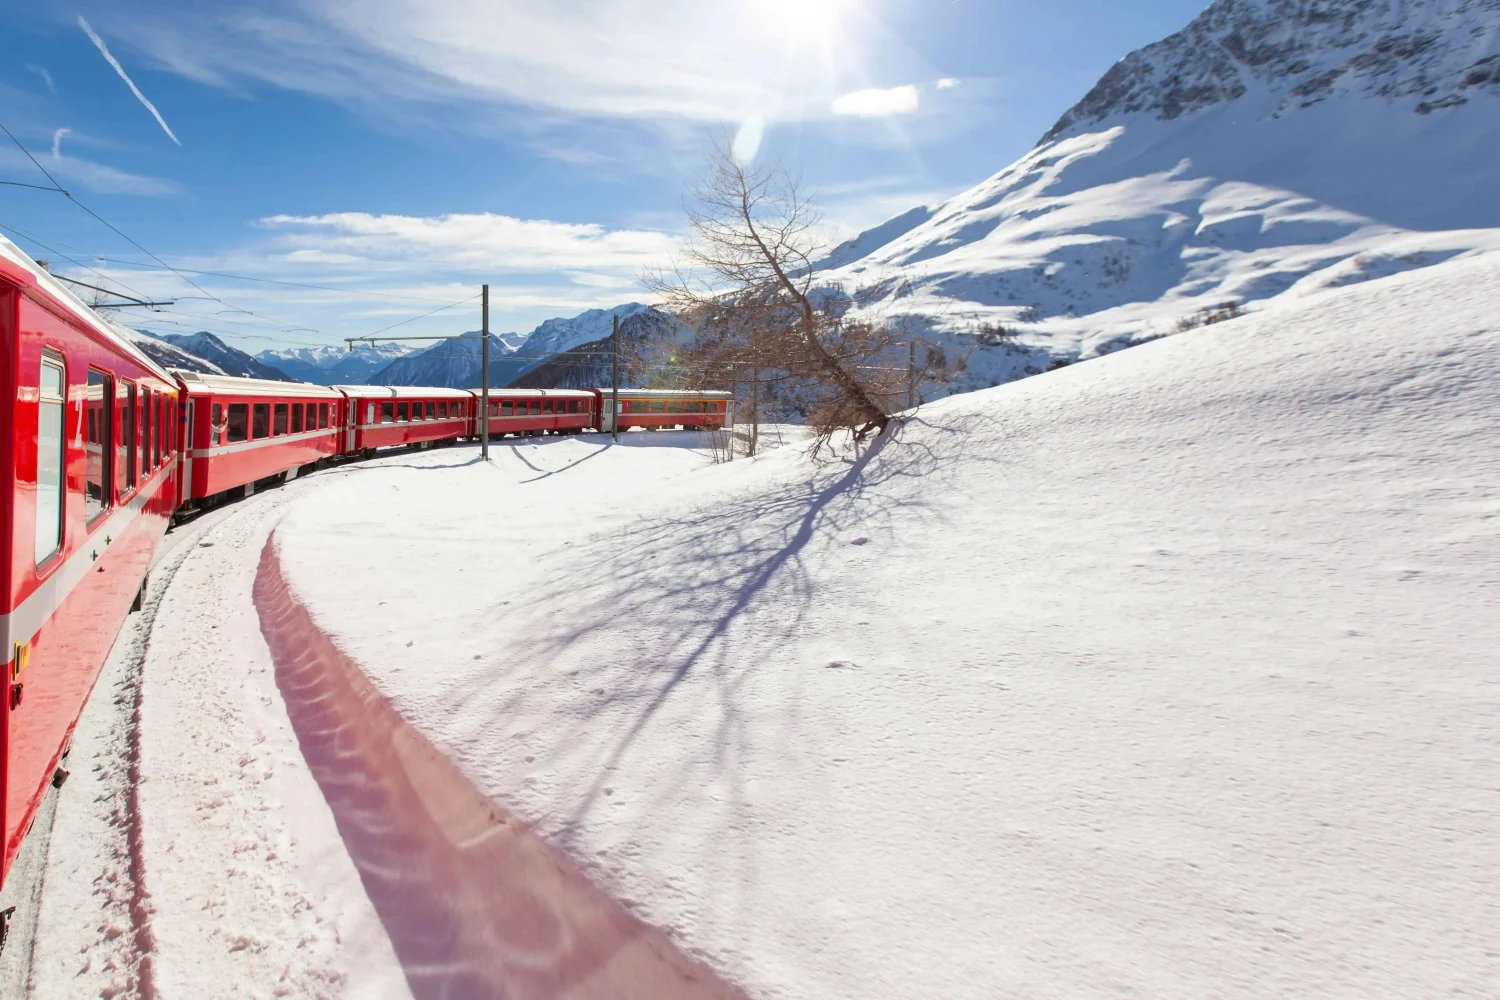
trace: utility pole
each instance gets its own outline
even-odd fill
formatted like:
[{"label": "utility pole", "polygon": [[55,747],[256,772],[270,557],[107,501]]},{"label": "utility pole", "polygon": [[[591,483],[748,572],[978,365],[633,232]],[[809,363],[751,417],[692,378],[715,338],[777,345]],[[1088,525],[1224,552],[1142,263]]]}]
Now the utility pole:
[{"label": "utility pole", "polygon": [[752,372],[753,381],[752,386],[752,424],[749,439],[748,455],[752,457],[758,454],[759,410],[758,412],[760,378],[758,365]]},{"label": "utility pole", "polygon": [[612,397],[611,402],[612,412],[611,423],[614,442],[618,442],[620,409],[618,396],[619,386],[619,318],[617,314],[613,318],[612,353]]},{"label": "utility pole", "polygon": [[489,285],[484,283],[482,290],[481,366],[482,372],[480,425],[481,431],[481,452],[482,460],[487,462],[489,455],[489,436],[488,432],[489,404]]},{"label": "utility pole", "polygon": [[908,410],[915,408],[915,341],[908,341],[909,353],[908,380]]}]

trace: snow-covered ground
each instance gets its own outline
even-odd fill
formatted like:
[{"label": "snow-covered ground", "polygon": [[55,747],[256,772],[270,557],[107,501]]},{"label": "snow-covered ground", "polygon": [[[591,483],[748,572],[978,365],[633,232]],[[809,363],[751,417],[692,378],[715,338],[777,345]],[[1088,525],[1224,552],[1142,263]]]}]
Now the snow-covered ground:
[{"label": "snow-covered ground", "polygon": [[[501,443],[487,466],[467,447],[394,455],[316,475],[219,513],[158,577],[143,662],[137,766],[118,922],[96,931],[82,878],[48,883],[37,996],[94,996],[105,964],[146,970],[150,988],[107,995],[160,997],[500,995],[482,973],[489,935],[519,928],[530,950],[489,949],[528,975],[581,950],[577,913],[597,904],[564,875],[550,898],[527,880],[512,920],[472,896],[513,903],[504,879],[526,877],[523,821],[665,938],[756,998],[1485,996],[1500,982],[1500,673],[1500,461],[1495,413],[1500,412],[1500,260],[1490,254],[1269,304],[1261,312],[999,388],[940,401],[861,454],[811,464],[799,447],[719,466],[677,434]],[[665,996],[589,975],[539,996]],[[57,828],[82,831],[105,806],[63,795]]]}]

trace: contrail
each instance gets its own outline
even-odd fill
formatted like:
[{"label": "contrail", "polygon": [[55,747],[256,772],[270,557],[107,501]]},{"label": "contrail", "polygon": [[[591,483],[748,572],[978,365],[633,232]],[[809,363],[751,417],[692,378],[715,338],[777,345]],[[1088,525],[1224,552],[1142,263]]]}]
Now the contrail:
[{"label": "contrail", "polygon": [[102,38],[95,32],[81,14],[77,19],[78,23],[107,61],[127,84],[138,99],[152,114],[168,136],[178,146],[182,145],[155,106],[145,96],[131,79],[121,65],[110,52]]},{"label": "contrail", "polygon": [[52,148],[52,152],[54,159],[60,159],[60,145],[63,137],[71,132],[72,128],[65,127],[55,130],[53,138]]}]

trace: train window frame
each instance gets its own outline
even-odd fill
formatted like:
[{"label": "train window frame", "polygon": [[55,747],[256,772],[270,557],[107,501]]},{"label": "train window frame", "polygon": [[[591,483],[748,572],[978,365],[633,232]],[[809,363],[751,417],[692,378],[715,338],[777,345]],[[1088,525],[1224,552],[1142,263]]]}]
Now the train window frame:
[{"label": "train window frame", "polygon": [[666,413],[666,400],[657,399],[648,401],[648,412],[652,414]]},{"label": "train window frame", "polygon": [[377,423],[389,423],[394,422],[395,416],[395,404],[393,400],[381,401]]},{"label": "train window frame", "polygon": [[667,400],[667,413],[684,413],[684,401],[680,399]]},{"label": "train window frame", "polygon": [[[90,368],[87,376],[83,415],[85,438],[85,516],[87,525],[94,524],[113,507],[114,453],[114,378],[108,373]],[[90,443],[97,444],[99,457],[96,478],[88,464],[87,448]],[[93,441],[88,440],[88,417],[97,415],[93,425]],[[98,490],[98,498],[91,498],[89,492],[91,486]],[[91,397],[96,384],[99,388],[97,401]]]},{"label": "train window frame", "polygon": [[262,440],[270,437],[271,423],[271,403],[255,403],[251,405],[250,440]]},{"label": "train window frame", "polygon": [[553,415],[554,411],[554,405],[551,399],[543,400],[542,407],[542,411],[544,415]]},{"label": "train window frame", "polygon": [[136,385],[128,380],[117,379],[114,405],[116,410],[114,447],[116,452],[116,495],[122,498],[134,489],[136,481],[134,456],[135,434],[134,410],[136,405]]},{"label": "train window frame", "polygon": [[153,392],[143,387],[141,391],[140,408],[138,416],[137,426],[140,449],[141,480],[144,481],[154,469],[152,458],[152,432],[153,428],[151,414],[153,403]]},{"label": "train window frame", "polygon": [[507,417],[514,416],[514,402],[510,400],[502,400],[500,403],[500,415]]},{"label": "train window frame", "polygon": [[[227,403],[224,415],[224,433],[221,438],[228,443],[235,443],[248,441],[252,439],[250,435],[251,425],[250,403]],[[240,419],[238,428],[236,428],[236,410]]]},{"label": "train window frame", "polygon": [[426,403],[426,419],[431,420],[436,419],[437,410],[436,407],[436,401],[432,400],[428,400]]},{"label": "train window frame", "polygon": [[[216,402],[211,404],[210,419],[210,446],[216,446],[224,443],[227,424],[227,416],[224,404]],[[246,418],[248,424],[248,414]]]},{"label": "train window frame", "polygon": [[[39,364],[37,431],[36,438],[36,496],[34,526],[35,565],[40,568],[59,556],[62,551],[66,526],[67,472],[67,367],[63,356],[49,349],[44,349]],[[55,482],[50,485],[56,496],[56,518],[44,518],[44,455],[55,455],[56,467],[49,469]],[[49,393],[48,369],[56,374],[56,389]],[[51,525],[49,537],[43,535],[43,526]],[[44,537],[50,538],[50,548],[43,549]],[[46,428],[44,437],[44,417],[52,417]],[[51,446],[54,433],[57,447],[55,453]]]},{"label": "train window frame", "polygon": [[529,411],[531,415],[539,415],[541,411],[541,399],[531,399],[529,406]]},{"label": "train window frame", "polygon": [[318,425],[317,429],[321,430],[326,429],[329,425],[329,404],[325,402],[318,404]]},{"label": "train window frame", "polygon": [[400,423],[409,421],[409,403],[403,399],[395,403],[395,422]]},{"label": "train window frame", "polygon": [[303,424],[304,412],[303,405],[299,402],[291,404],[290,423],[289,433],[295,434],[299,434],[303,432]]}]

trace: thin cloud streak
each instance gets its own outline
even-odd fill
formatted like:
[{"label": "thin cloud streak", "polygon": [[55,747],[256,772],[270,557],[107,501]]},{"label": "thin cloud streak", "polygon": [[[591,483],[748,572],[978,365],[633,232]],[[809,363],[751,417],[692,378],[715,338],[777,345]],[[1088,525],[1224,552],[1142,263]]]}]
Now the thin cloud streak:
[{"label": "thin cloud streak", "polygon": [[27,63],[26,68],[41,77],[50,93],[55,94],[56,88],[52,76],[46,68],[37,64]]},{"label": "thin cloud streak", "polygon": [[60,147],[62,138],[73,130],[67,127],[63,127],[55,130],[53,135],[52,150],[52,155],[55,160],[61,160],[61,155]]},{"label": "thin cloud streak", "polygon": [[182,144],[172,131],[154,104],[144,95],[111,53],[103,39],[94,31],[82,15],[77,18],[78,24],[121,78],[129,87],[138,100],[149,110],[169,138],[181,148]]}]

